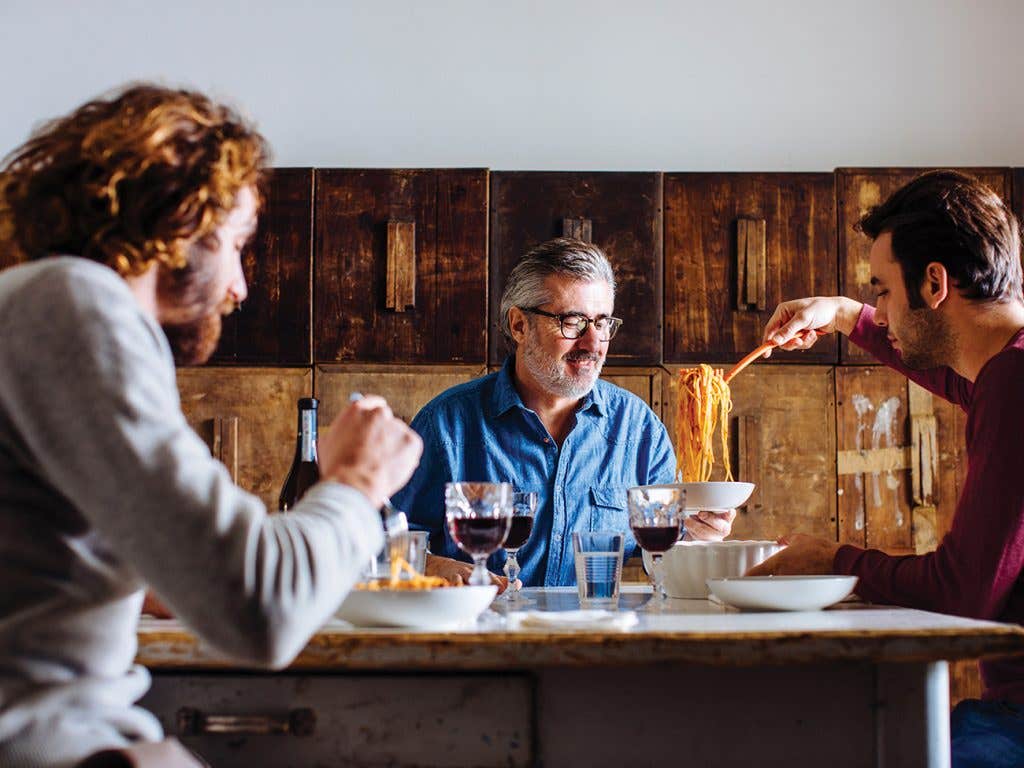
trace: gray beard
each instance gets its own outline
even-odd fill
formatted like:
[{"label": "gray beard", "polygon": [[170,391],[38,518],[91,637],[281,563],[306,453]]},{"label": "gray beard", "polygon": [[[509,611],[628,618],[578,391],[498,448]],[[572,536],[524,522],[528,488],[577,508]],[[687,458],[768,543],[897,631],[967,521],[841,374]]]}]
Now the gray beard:
[{"label": "gray beard", "polygon": [[546,357],[538,345],[528,343],[522,346],[523,360],[527,369],[533,377],[545,390],[562,397],[579,399],[584,397],[593,389],[603,366],[603,361],[596,361],[594,376],[574,377],[562,368],[559,360]]}]

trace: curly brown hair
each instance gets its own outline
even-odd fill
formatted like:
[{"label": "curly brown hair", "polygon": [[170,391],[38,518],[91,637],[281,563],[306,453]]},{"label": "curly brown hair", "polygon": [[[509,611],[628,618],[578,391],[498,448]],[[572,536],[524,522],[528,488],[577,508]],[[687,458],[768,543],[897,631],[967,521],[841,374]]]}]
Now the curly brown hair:
[{"label": "curly brown hair", "polygon": [[147,84],[137,84],[84,104],[69,115],[49,122],[3,160],[0,170],[0,247],[12,250],[14,259],[24,261],[56,254],[77,255],[106,264],[124,276],[141,274],[155,261],[175,271],[186,265],[188,246],[215,238],[215,230],[233,208],[237,193],[247,185],[260,190],[269,156],[265,139],[231,110],[199,93]]}]

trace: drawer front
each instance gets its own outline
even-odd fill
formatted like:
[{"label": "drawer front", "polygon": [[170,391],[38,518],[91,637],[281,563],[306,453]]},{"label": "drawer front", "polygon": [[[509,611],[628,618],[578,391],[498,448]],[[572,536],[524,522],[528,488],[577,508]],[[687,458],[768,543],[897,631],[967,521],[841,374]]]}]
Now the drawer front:
[{"label": "drawer front", "polygon": [[[141,703],[159,718],[168,736],[174,735],[216,768],[236,767],[313,768],[317,766],[523,766],[531,764],[533,755],[532,682],[528,675],[280,675],[154,674],[153,686]],[[287,722],[294,733],[230,732],[241,725],[255,732],[269,723],[275,730]],[[197,732],[220,729],[224,732]]]}]

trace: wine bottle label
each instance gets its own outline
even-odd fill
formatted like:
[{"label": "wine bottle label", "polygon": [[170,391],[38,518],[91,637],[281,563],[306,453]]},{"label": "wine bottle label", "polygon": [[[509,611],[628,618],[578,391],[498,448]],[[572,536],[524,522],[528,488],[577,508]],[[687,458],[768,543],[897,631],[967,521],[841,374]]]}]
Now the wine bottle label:
[{"label": "wine bottle label", "polygon": [[311,461],[315,460],[314,451],[314,445],[316,438],[316,411],[310,410],[302,411],[301,420],[301,460],[306,461]]}]

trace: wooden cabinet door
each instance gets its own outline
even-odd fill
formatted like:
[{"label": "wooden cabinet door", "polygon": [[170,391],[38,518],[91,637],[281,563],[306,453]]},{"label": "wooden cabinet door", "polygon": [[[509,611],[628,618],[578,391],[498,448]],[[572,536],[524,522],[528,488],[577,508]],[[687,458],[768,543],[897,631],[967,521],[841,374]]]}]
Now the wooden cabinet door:
[{"label": "wooden cabinet door", "polygon": [[[730,458],[734,479],[756,483],[755,491],[746,505],[739,510],[731,539],[773,539],[791,532],[807,533],[832,540],[836,539],[835,416],[835,389],[832,366],[774,366],[754,365],[731,381],[732,411],[730,417]],[[675,372],[666,372],[664,419],[677,450]],[[713,479],[724,480],[724,469],[718,457],[718,436],[716,432],[716,464]]]},{"label": "wooden cabinet door", "polygon": [[[870,284],[869,254],[871,242],[866,236],[854,230],[854,226],[871,208],[884,202],[889,196],[928,168],[841,168],[836,171],[840,276],[840,294],[874,305],[875,296]],[[1011,171],[1005,168],[970,168],[960,170],[972,174],[990,187],[1007,201],[1011,200]],[[844,362],[875,363],[874,357],[842,338],[841,358]]]},{"label": "wooden cabinet door", "polygon": [[663,410],[665,403],[662,390],[666,380],[664,369],[659,367],[606,367],[602,370],[601,378],[627,390],[641,398],[659,418],[663,418]]},{"label": "wooden cabinet door", "polygon": [[266,186],[264,206],[260,213],[257,233],[242,254],[243,269],[248,283],[248,297],[240,310],[225,318],[220,343],[210,362],[262,365],[309,365],[311,361],[311,290],[313,170],[306,168],[273,169]]},{"label": "wooden cabinet door", "polygon": [[[665,175],[666,232],[665,237],[665,361],[733,363],[761,343],[765,323],[782,300],[837,292],[833,174],[822,173],[677,173]],[[806,352],[776,352],[771,360],[836,363],[838,346],[835,338],[824,338]]]},{"label": "wooden cabinet door", "polygon": [[270,510],[276,510],[279,493],[294,455],[298,398],[312,396],[312,373],[310,369],[238,368],[197,368],[179,369],[177,377],[183,410],[190,425],[210,445],[212,453],[229,468],[238,485],[260,497]]},{"label": "wooden cabinet door", "polygon": [[441,366],[437,365],[404,366],[400,365],[350,365],[316,366],[315,395],[320,399],[319,418],[322,429],[348,404],[351,393],[374,394],[382,396],[387,400],[395,415],[408,423],[424,405],[443,391],[483,375],[487,372],[482,365]]},{"label": "wooden cabinet door", "polygon": [[508,274],[529,248],[549,239],[565,235],[579,236],[595,243],[605,252],[614,267],[618,284],[614,314],[625,321],[615,338],[609,343],[608,364],[657,365],[662,361],[662,181],[660,173],[634,173],[496,172],[491,174],[490,241],[490,364],[500,364],[510,351],[500,330],[499,305]]},{"label": "wooden cabinet door", "polygon": [[316,171],[315,354],[316,362],[412,362],[419,363],[484,362],[486,342],[487,242],[487,170],[333,170]]}]

